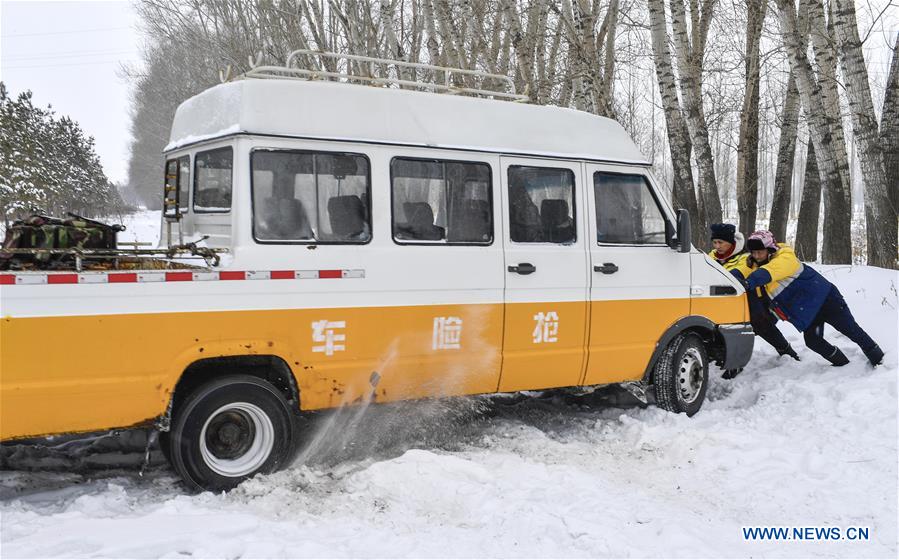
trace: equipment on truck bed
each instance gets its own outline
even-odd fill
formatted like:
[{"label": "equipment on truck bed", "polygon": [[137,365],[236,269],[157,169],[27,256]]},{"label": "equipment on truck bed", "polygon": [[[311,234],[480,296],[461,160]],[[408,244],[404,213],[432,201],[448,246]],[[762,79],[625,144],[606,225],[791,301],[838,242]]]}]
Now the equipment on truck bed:
[{"label": "equipment on truck bed", "polygon": [[[90,249],[117,250],[116,236],[118,232],[126,230],[122,224],[108,224],[69,212],[68,220],[39,214],[34,214],[24,219],[15,221],[7,230],[0,256],[0,270],[19,269],[34,267],[45,269],[65,269],[74,267],[75,263],[74,251],[53,251],[70,249],[77,250]],[[18,249],[32,249],[36,251],[18,251]]]},{"label": "equipment on truck bed", "polygon": [[161,248],[138,248],[142,243],[120,243],[134,249],[119,248],[117,233],[125,230],[125,226],[118,224],[108,224],[69,212],[69,220],[36,214],[15,222],[8,228],[0,253],[0,270],[36,271],[45,270],[150,270],[199,268],[195,265],[178,261],[186,259],[203,258],[206,268],[218,266],[220,262],[220,254],[229,252],[225,248],[212,249],[201,245],[209,236],[204,236],[194,241]]}]

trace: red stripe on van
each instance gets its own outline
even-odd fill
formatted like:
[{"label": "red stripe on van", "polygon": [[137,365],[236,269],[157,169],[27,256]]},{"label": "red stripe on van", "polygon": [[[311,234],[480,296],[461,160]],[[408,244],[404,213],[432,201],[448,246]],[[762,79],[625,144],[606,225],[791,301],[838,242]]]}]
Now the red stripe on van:
[{"label": "red stripe on van", "polygon": [[117,273],[115,274],[108,274],[108,283],[137,283],[137,273]]},{"label": "red stripe on van", "polygon": [[168,282],[185,281],[193,281],[193,272],[167,272],[164,279]]},{"label": "red stripe on van", "polygon": [[47,278],[47,284],[78,284],[78,274],[50,274]]},{"label": "red stripe on van", "polygon": [[16,281],[14,275],[0,275],[0,285],[15,285]]},{"label": "red stripe on van", "polygon": [[296,278],[294,270],[285,271],[281,270],[282,271],[271,271],[270,276],[271,280],[278,280],[287,279],[292,280]]},{"label": "red stripe on van", "polygon": [[246,280],[246,273],[243,271],[223,271],[219,273],[219,280]]},{"label": "red stripe on van", "polygon": [[338,278],[336,279],[342,278],[342,270],[319,270],[319,279],[331,279]]}]

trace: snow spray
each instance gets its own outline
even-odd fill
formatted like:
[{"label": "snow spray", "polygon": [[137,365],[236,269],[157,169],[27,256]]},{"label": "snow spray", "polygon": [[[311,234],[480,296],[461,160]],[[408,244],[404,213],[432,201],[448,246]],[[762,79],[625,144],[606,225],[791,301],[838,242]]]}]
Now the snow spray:
[{"label": "snow spray", "polygon": [[[291,466],[316,464],[333,465],[343,461],[398,455],[411,448],[454,448],[461,444],[466,430],[476,429],[476,421],[491,406],[483,397],[445,397],[459,394],[461,384],[468,373],[466,364],[453,367],[438,380],[426,382],[426,393],[440,398],[392,402],[371,407],[377,383],[393,374],[391,366],[398,356],[399,340],[394,340],[385,352],[370,379],[371,389],[366,392],[362,402],[346,399],[314,428],[311,436]],[[486,363],[495,363],[499,368],[499,349],[485,341],[484,332],[487,309],[476,308],[466,313],[465,320],[467,331],[462,351],[476,353]],[[346,395],[359,394],[354,391],[346,391]]]}]

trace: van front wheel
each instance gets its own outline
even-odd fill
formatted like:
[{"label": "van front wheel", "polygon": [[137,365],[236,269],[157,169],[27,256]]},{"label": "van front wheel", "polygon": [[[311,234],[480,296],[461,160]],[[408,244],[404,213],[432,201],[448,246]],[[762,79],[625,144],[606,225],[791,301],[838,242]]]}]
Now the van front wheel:
[{"label": "van front wheel", "polygon": [[168,438],[170,461],[187,485],[198,490],[228,490],[258,473],[270,473],[283,467],[291,455],[294,435],[294,414],[282,393],[265,380],[249,376],[235,375],[215,380],[203,385],[193,392],[176,411],[172,429]]},{"label": "van front wheel", "polygon": [[689,417],[699,411],[704,400],[709,381],[707,352],[704,343],[698,335],[688,333],[676,336],[660,356],[653,373],[656,400],[659,406],[666,410],[677,413],[686,413]]}]

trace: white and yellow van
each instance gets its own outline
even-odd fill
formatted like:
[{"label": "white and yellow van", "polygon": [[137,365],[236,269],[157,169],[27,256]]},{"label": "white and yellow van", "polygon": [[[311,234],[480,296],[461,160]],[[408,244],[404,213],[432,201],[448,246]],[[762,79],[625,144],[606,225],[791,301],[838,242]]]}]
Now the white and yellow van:
[{"label": "white and yellow van", "polygon": [[0,273],[2,316],[0,363],[1,440],[156,424],[166,455],[191,488],[228,488],[253,475],[282,467],[304,434],[297,427],[297,413],[357,403],[632,382],[652,387],[658,404],[667,410],[694,415],[705,398],[710,360],[728,369],[746,365],[754,342],[741,285],[690,244],[687,213],[675,214],[656,185],[645,158],[617,122],[573,110],[480,98],[324,81],[243,79],[211,88],[179,106],[166,153],[169,194],[177,190],[177,234],[230,252],[222,266],[193,270]]}]

